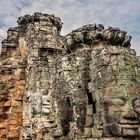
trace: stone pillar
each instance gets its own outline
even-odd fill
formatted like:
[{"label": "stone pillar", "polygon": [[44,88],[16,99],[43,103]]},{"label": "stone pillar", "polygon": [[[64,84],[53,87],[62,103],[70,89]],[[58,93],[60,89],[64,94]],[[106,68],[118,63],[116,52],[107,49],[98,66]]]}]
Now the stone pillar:
[{"label": "stone pillar", "polygon": [[0,102],[1,106],[1,110],[3,113],[1,119],[3,130],[2,128],[0,130],[4,132],[0,132],[0,138],[3,139],[7,140],[8,139],[12,139],[19,140],[20,138],[21,131],[22,125],[22,98],[25,88],[25,67],[26,69],[25,61],[22,60],[21,54],[19,46],[19,32],[18,27],[14,27],[16,28],[10,28],[7,32],[7,39],[3,40],[2,43],[1,65],[1,90],[1,98]]},{"label": "stone pillar", "polygon": [[55,17],[52,15],[43,14],[39,13],[35,13],[33,16],[25,15],[24,17],[20,17],[18,21],[21,30],[25,29],[25,38],[29,51],[27,59],[27,78],[26,91],[24,96],[24,100],[23,121],[24,119],[23,126],[23,139],[26,139],[25,140],[34,138],[34,139],[38,140],[45,136],[45,134],[50,135],[51,138],[51,131],[52,127],[56,127],[56,123],[54,110],[53,101],[52,97],[54,93],[52,92],[53,86],[53,82],[55,79],[58,57],[62,52],[61,45],[62,45],[61,40],[59,34],[61,28],[61,24],[62,24],[59,18]]}]

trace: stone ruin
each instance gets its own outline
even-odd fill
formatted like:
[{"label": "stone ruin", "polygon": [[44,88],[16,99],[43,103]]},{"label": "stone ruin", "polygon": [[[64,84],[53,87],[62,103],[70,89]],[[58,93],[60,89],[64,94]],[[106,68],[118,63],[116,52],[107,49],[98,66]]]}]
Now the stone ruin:
[{"label": "stone ruin", "polygon": [[126,32],[116,28],[108,27],[106,30],[102,24],[92,24],[81,27],[64,36],[60,35],[62,24],[61,19],[52,15],[38,13],[34,13],[34,15],[27,15],[18,18],[18,27],[8,29],[7,34],[7,38],[2,41],[1,63],[0,70],[0,140],[124,140],[140,140],[140,64],[135,52],[130,46],[131,36],[128,36]]}]

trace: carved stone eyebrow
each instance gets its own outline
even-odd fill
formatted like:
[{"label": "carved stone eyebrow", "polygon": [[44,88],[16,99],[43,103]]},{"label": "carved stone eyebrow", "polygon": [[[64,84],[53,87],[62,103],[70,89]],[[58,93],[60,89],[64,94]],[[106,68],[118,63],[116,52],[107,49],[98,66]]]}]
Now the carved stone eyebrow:
[{"label": "carved stone eyebrow", "polygon": [[118,99],[126,101],[128,98],[129,97],[116,96],[118,97],[113,97],[110,99]]},{"label": "carved stone eyebrow", "polygon": [[112,103],[115,104],[121,104],[122,105],[126,103],[127,99],[121,98],[111,98]]},{"label": "carved stone eyebrow", "polygon": [[137,99],[136,97],[135,99],[133,99],[134,104],[136,104],[138,102],[140,105],[140,98]]}]

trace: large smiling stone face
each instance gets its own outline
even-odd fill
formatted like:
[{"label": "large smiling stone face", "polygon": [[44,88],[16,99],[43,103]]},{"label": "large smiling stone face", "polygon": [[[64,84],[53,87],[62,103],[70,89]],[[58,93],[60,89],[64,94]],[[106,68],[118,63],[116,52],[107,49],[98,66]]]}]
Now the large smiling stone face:
[{"label": "large smiling stone face", "polygon": [[131,84],[121,85],[119,86],[117,85],[110,87],[105,88],[104,91],[104,96],[102,101],[103,117],[103,135],[106,137],[136,137],[140,136],[140,130],[139,132],[140,127],[139,123],[140,123],[140,89],[138,85],[134,83],[129,83]]}]

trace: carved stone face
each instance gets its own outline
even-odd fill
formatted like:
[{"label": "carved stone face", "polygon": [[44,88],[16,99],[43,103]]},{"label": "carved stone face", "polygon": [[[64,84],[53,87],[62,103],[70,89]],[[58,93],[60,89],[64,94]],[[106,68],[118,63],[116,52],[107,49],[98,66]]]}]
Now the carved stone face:
[{"label": "carved stone face", "polygon": [[51,96],[50,91],[42,91],[42,113],[45,114],[49,114],[50,113],[51,103]]},{"label": "carved stone face", "polygon": [[103,102],[102,106],[104,111],[103,112],[103,135],[106,137],[130,137],[136,137],[140,136],[140,130],[139,132],[140,126],[140,91],[136,85],[134,84],[136,83],[132,83],[128,85],[118,86],[109,87],[104,89],[104,93]]}]

